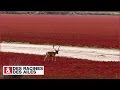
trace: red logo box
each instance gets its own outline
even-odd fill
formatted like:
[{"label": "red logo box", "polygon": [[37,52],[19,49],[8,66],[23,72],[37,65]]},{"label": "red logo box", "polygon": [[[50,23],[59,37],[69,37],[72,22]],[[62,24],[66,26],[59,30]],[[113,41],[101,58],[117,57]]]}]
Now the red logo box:
[{"label": "red logo box", "polygon": [[4,74],[7,75],[7,74],[10,75],[11,74],[12,76],[12,67],[5,67],[4,65],[3,70],[3,76]]}]

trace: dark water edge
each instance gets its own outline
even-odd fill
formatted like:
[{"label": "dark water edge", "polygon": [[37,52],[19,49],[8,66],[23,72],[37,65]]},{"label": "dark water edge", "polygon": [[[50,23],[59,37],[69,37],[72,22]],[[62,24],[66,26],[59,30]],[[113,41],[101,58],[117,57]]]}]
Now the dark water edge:
[{"label": "dark water edge", "polygon": [[111,15],[120,16],[120,11],[0,11],[0,14],[50,14],[53,15],[51,14],[58,15]]}]

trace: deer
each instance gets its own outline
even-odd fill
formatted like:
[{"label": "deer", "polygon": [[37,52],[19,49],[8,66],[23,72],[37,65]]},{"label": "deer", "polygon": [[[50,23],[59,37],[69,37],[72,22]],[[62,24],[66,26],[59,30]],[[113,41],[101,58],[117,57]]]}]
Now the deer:
[{"label": "deer", "polygon": [[53,47],[54,51],[50,51],[46,52],[46,57],[45,55],[44,62],[47,58],[48,57],[52,57],[52,61],[54,59],[55,62],[56,60],[56,54],[58,54],[60,46],[59,45],[58,49],[55,49],[53,44]]}]

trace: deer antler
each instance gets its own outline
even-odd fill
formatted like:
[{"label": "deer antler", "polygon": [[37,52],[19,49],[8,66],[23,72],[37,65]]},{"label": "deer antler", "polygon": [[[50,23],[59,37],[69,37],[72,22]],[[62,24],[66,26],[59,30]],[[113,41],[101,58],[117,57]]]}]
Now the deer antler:
[{"label": "deer antler", "polygon": [[53,46],[54,51],[55,49],[53,44]]},{"label": "deer antler", "polygon": [[[53,47],[54,50],[58,50],[56,49],[54,48],[55,46],[54,44]],[[60,45],[58,48],[58,49],[59,52]]]},{"label": "deer antler", "polygon": [[58,49],[58,51],[60,47],[59,45]]}]

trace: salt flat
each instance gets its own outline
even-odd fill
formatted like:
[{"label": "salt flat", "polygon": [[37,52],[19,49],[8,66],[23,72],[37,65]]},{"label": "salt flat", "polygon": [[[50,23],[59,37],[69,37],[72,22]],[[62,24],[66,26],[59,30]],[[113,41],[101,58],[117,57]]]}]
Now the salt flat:
[{"label": "salt flat", "polygon": [[[55,56],[64,57],[71,58],[84,59],[82,60],[86,59],[96,61],[115,61],[119,62],[120,60],[120,50],[118,49],[114,49],[98,48],[85,47],[65,46],[60,46],[60,49],[59,54],[58,54]],[[33,44],[19,43],[15,42],[17,43],[13,42],[13,43],[6,42],[2,42],[1,44],[0,42],[0,47],[1,47],[0,51],[3,52],[19,53],[26,54],[42,55],[45,55],[47,51],[53,51],[52,45],[40,45],[36,44],[38,45]],[[58,47],[59,46],[55,46],[56,50]]]}]

